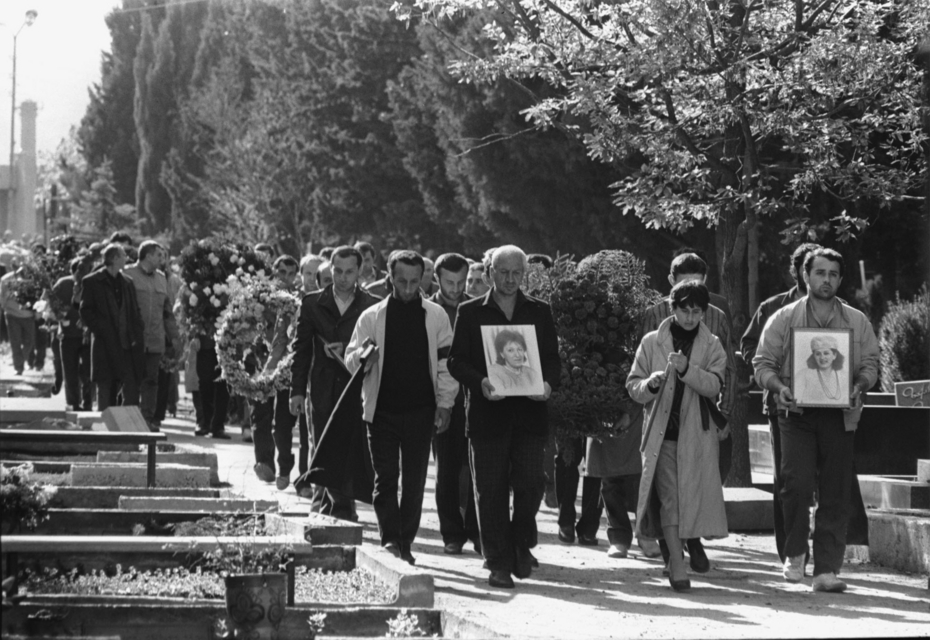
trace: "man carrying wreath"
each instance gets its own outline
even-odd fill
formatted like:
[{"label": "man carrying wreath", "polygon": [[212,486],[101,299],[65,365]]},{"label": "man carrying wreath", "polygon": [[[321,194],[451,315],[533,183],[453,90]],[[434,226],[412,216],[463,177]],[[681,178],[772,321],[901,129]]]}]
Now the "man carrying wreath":
[{"label": "man carrying wreath", "polygon": [[[764,327],[753,363],[757,384],[776,395],[781,446],[782,504],[786,537],[784,551],[786,557],[783,573],[787,582],[799,582],[803,578],[810,526],[808,512],[815,489],[818,497],[813,538],[814,576],[812,587],[814,591],[842,592],[847,585],[836,577],[844,560],[853,466],[853,437],[862,411],[862,394],[872,387],[877,380],[878,343],[870,322],[865,315],[841,302],[836,296],[844,274],[845,262],[839,253],[830,249],[818,248],[809,252],[804,262],[804,280],[807,285],[807,295],[775,312]],[[850,396],[852,408],[798,408],[792,391],[791,348],[792,328],[848,329],[852,331],[849,365],[854,385]]]}]

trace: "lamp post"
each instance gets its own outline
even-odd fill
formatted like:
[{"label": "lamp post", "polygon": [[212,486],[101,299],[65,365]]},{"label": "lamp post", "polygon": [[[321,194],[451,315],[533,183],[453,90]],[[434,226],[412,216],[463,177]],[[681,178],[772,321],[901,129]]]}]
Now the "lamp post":
[{"label": "lamp post", "polygon": [[25,15],[25,21],[14,34],[13,41],[11,109],[10,158],[9,170],[10,182],[10,193],[12,194],[16,189],[14,177],[15,125],[16,95],[16,71],[17,49],[17,37],[24,27],[32,25],[37,17],[37,11],[33,10],[28,10]]}]

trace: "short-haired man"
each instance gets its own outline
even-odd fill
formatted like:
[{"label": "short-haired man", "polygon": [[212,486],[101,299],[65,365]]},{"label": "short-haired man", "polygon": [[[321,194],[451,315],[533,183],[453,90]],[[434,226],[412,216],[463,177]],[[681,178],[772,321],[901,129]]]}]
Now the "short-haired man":
[{"label": "short-haired man", "polygon": [[16,375],[23,375],[27,361],[34,362],[34,353],[36,345],[36,315],[34,311],[20,303],[15,294],[16,281],[23,279],[24,268],[14,264],[12,270],[0,277],[0,309],[2,309],[12,350],[12,358]]},{"label": "short-haired man", "polygon": [[124,247],[118,244],[109,244],[103,251],[104,266],[83,278],[83,289],[80,307],[81,318],[92,334],[91,355],[92,380],[97,384],[98,410],[102,411],[114,404],[121,388],[124,405],[139,405],[140,387],[145,365],[145,342],[143,321],[137,299],[136,290],[131,281],[120,273],[128,260]]},{"label": "short-haired man", "polygon": [[59,346],[62,364],[66,402],[75,411],[91,411],[93,407],[93,389],[90,378],[90,355],[89,336],[85,336],[84,326],[80,319],[80,315],[76,306],[71,303],[75,284],[75,279],[81,267],[82,259],[76,256],[70,263],[71,275],[61,277],[52,288],[52,294],[58,301],[57,306],[61,311],[57,314],[60,328]]},{"label": "short-haired man", "polygon": [[[432,436],[447,429],[459,386],[447,370],[447,355],[452,342],[452,331],[447,314],[440,306],[422,297],[420,287],[424,266],[422,257],[414,251],[401,251],[393,254],[388,266],[393,288],[391,296],[362,312],[346,351],[346,365],[352,373],[361,366],[360,358],[367,345],[373,343],[379,348],[369,359],[362,389],[364,412],[374,473],[373,505],[377,518],[382,546],[395,556],[414,564],[411,546],[419,528]],[[398,501],[398,480],[402,476],[401,497]]]},{"label": "short-haired man", "polygon": [[470,265],[466,281],[466,294],[472,297],[476,297],[483,296],[490,288],[485,279],[485,265],[480,262],[476,262]]},{"label": "short-haired man", "polygon": [[[508,245],[494,250],[490,271],[493,288],[482,297],[463,303],[459,307],[449,365],[453,375],[469,393],[467,427],[482,551],[490,571],[489,584],[496,587],[513,588],[511,573],[522,579],[530,575],[535,562],[530,550],[536,544],[538,532],[535,519],[544,491],[543,459],[548,433],[547,401],[552,390],[559,382],[561,369],[556,331],[550,308],[545,302],[525,295],[520,289],[527,266],[525,253],[516,246]],[[537,396],[502,398],[489,380],[482,332],[482,326],[531,325],[536,334],[541,362],[537,365],[544,381],[544,393]],[[510,506],[510,491],[514,494],[512,516]]]},{"label": "short-haired man", "polygon": [[317,270],[315,278],[318,291],[326,288],[333,284],[333,265],[328,259],[320,264]]},{"label": "short-haired man", "polygon": [[[253,402],[252,422],[253,426],[252,433],[254,453],[256,462],[253,468],[260,480],[267,482],[275,480],[277,489],[283,491],[290,485],[290,474],[294,466],[294,456],[292,451],[293,429],[296,419],[289,410],[289,390],[283,389],[262,401]],[[282,313],[275,317],[268,317],[265,339],[271,343],[271,350],[263,366],[264,373],[273,372],[287,352],[289,345],[288,330],[294,316]],[[296,259],[288,255],[281,255],[274,261],[272,268],[276,282],[283,290],[294,292],[298,266]],[[274,472],[275,452],[277,452],[278,474]]]},{"label": "short-haired man", "polygon": [[[470,469],[468,462],[468,443],[465,432],[465,393],[463,387],[456,396],[449,427],[446,431],[436,434],[433,439],[433,449],[436,466],[435,496],[441,534],[444,546],[444,553],[453,555],[460,554],[466,541],[471,540],[480,553],[480,542]],[[440,289],[429,299],[444,308],[449,318],[450,325],[454,327],[459,304],[471,299],[464,291],[469,265],[464,257],[455,253],[447,253],[438,257],[435,263],[435,269]],[[462,488],[465,492],[465,504],[461,501]]]},{"label": "short-haired man", "polygon": [[[796,248],[790,258],[790,273],[795,282],[795,286],[762,302],[754,314],[740,342],[742,358],[751,366],[763,328],[771,316],[779,309],[800,299],[807,294],[806,284],[802,276],[804,260],[810,251],[820,248],[820,244],[804,243]],[[786,560],[784,553],[785,535],[781,495],[782,481],[780,469],[781,465],[781,445],[775,394],[763,389],[763,412],[768,416],[773,455],[773,486],[774,524],[776,548],[782,563]]]},{"label": "short-haired man", "polygon": [[376,253],[372,244],[368,242],[360,241],[353,245],[355,249],[359,251],[362,256],[363,261],[359,277],[359,285],[364,288],[378,279],[379,277],[376,261]]},{"label": "short-haired man", "polygon": [[156,241],[146,241],[140,245],[138,254],[139,258],[135,264],[126,268],[123,273],[134,285],[140,312],[144,326],[144,369],[141,384],[141,398],[140,407],[143,417],[150,426],[157,428],[155,417],[161,359],[167,350],[172,351],[178,346],[179,334],[175,317],[173,313],[174,299],[170,292],[167,279],[162,270],[166,259],[166,252]]},{"label": "short-haired man", "polygon": [[327,260],[318,255],[310,254],[303,257],[299,264],[299,273],[301,280],[302,289],[304,294],[311,293],[318,290],[316,275],[321,264]]},{"label": "short-haired man", "polygon": [[[735,353],[730,342],[731,326],[727,314],[714,303],[720,302],[721,298],[715,294],[710,294],[710,304],[703,316],[703,321],[707,327],[720,341],[726,353],[727,365],[718,407],[726,420],[731,415],[737,400],[737,375]],[[672,287],[681,282],[690,281],[704,282],[707,272],[706,262],[695,253],[685,253],[676,256],[672,262],[668,279]],[[662,322],[673,314],[670,301],[665,298],[644,313],[640,334],[640,339],[648,333],[657,329]],[[689,539],[686,547],[690,556],[690,563],[693,570],[700,573],[709,572],[710,564],[700,539]],[[725,482],[729,470],[732,457],[732,443],[728,426],[722,434],[719,459],[721,482]],[[663,558],[667,560],[667,546],[664,540],[660,542]]]},{"label": "short-haired man", "polygon": [[[378,299],[368,294],[358,286],[358,276],[362,263],[362,255],[352,246],[343,246],[334,250],[330,264],[333,276],[330,285],[304,296],[301,304],[295,341],[289,405],[292,416],[305,412],[305,401],[309,383],[310,405],[310,427],[313,431],[314,442],[318,442],[337,403],[351,376],[343,364],[343,356],[359,317],[363,311],[376,304]],[[319,487],[314,495],[314,508],[324,514],[348,520],[357,520],[354,499],[344,495],[334,488],[326,489]]]},{"label": "short-haired man", "polygon": [[423,295],[429,298],[435,294],[438,290],[438,286],[434,280],[435,268],[435,264],[429,257],[423,257],[424,263],[424,272],[421,281],[421,290],[423,291]]},{"label": "short-haired man", "polygon": [[[860,312],[842,303],[836,296],[844,275],[845,262],[839,252],[820,247],[808,253],[804,262],[804,277],[808,292],[806,296],[776,311],[765,325],[753,362],[757,384],[776,395],[781,445],[782,506],[786,533],[784,575],[788,582],[799,582],[804,576],[810,525],[808,513],[816,489],[818,500],[813,537],[814,576],[812,587],[814,591],[841,592],[847,585],[836,577],[844,561],[853,460],[854,433],[862,411],[862,395],[877,381],[878,342],[868,318]],[[851,409],[827,408],[797,408],[791,386],[791,357],[792,329],[800,327],[851,330],[850,374],[855,383],[849,399],[855,404]]]},{"label": "short-haired man", "polygon": [[262,259],[267,262],[271,262],[274,260],[276,253],[274,247],[268,243],[263,242],[255,244],[254,249],[255,253]]}]

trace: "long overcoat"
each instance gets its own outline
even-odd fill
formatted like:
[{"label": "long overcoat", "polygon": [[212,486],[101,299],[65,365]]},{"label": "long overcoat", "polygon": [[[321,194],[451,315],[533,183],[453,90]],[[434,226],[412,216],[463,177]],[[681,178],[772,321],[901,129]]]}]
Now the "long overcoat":
[{"label": "long overcoat", "polygon": [[102,382],[108,380],[125,380],[131,376],[138,381],[142,380],[144,372],[144,325],[139,308],[134,284],[119,273],[116,280],[122,291],[123,304],[127,306],[127,327],[130,346],[130,357],[128,362],[119,338],[119,319],[120,309],[112,289],[107,282],[108,275],[103,267],[83,278],[83,290],[80,308],[81,318],[92,334],[91,361],[91,377],[94,382]]},{"label": "long overcoat", "polygon": [[[648,389],[647,381],[652,372],[665,370],[669,353],[675,352],[670,327],[672,318],[667,318],[657,329],[644,337],[638,349],[633,367],[627,381],[627,389],[635,401],[646,405],[646,417],[643,429],[642,456],[642,472],[637,509],[637,535],[654,538],[663,538],[659,513],[659,502],[654,486],[656,464],[665,433],[676,384],[686,384],[682,397],[677,455],[679,522],[679,538],[725,538],[728,533],[723,494],[718,467],[719,447],[715,425],[709,423],[707,429],[701,414],[700,395],[712,400],[719,393],[726,368],[726,353],[718,340],[702,322],[691,350],[688,370],[680,379],[674,373],[669,376],[661,397]],[[657,412],[651,428],[647,428],[652,412]]]}]

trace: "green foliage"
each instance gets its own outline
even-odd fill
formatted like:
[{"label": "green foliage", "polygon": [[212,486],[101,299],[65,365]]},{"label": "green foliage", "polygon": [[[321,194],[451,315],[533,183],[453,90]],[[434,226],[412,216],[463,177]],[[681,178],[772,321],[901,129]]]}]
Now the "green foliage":
[{"label": "green foliage", "polygon": [[922,380],[930,379],[930,290],[925,286],[921,293],[909,301],[898,300],[890,305],[882,320],[879,332],[880,364],[882,389],[886,392],[894,392],[894,382]]},{"label": "green foliage", "polygon": [[[211,516],[213,522],[208,526],[201,522],[199,529],[209,528],[216,539],[216,546],[202,553],[201,566],[206,570],[214,571],[223,576],[284,571],[287,564],[292,561],[292,548],[286,542],[279,546],[257,549],[255,542],[265,535],[264,522],[260,516],[253,516],[244,521]],[[190,551],[197,551],[197,542],[192,542]]]},{"label": "green foliage", "polygon": [[48,518],[48,501],[55,492],[55,487],[47,487],[32,480],[33,465],[29,464],[10,467],[0,467],[0,516],[2,520],[4,533],[25,529],[34,530],[37,525]]}]

